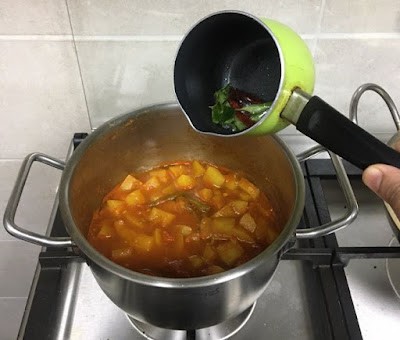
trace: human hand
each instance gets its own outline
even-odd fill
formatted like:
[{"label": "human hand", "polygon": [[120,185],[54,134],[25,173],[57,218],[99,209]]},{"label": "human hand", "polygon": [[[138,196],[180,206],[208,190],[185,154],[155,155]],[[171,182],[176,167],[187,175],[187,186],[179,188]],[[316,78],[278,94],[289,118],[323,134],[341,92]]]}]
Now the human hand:
[{"label": "human hand", "polygon": [[[400,169],[392,166],[381,164],[376,164],[370,166],[364,170],[362,177],[363,182],[367,186],[386,202],[390,205],[397,216],[400,220]],[[396,150],[400,151],[400,145],[398,142],[395,146]]]}]

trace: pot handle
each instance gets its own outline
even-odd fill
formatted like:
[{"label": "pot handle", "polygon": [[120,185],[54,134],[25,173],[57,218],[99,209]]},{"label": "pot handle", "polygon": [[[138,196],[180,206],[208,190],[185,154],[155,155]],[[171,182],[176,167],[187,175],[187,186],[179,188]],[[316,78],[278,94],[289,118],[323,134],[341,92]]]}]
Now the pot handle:
[{"label": "pot handle", "polygon": [[22,164],[12,191],[5,211],[3,220],[6,231],[15,237],[28,242],[48,247],[69,247],[73,245],[71,238],[67,237],[50,237],[38,234],[19,227],[15,222],[15,217],[18,205],[19,205],[21,196],[23,190],[32,165],[36,161],[53,167],[62,170],[66,167],[64,162],[41,153],[33,153],[26,156]]},{"label": "pot handle", "polygon": [[296,89],[292,95],[293,98],[286,109],[282,112],[282,116],[295,125],[298,130],[328,149],[334,152],[359,168],[363,170],[369,166],[374,164],[381,163],[391,165],[400,169],[400,153],[391,148],[361,128],[317,96],[311,97],[300,90]]},{"label": "pot handle", "polygon": [[376,84],[372,83],[368,83],[361,85],[357,88],[352,97],[350,104],[349,119],[358,125],[358,104],[361,97],[366,91],[372,91],[378,94],[383,100],[386,104],[390,112],[395,125],[397,131],[400,131],[400,115],[398,110],[393,100],[389,94],[380,86]]},{"label": "pot handle", "polygon": [[[346,213],[341,217],[335,220],[316,227],[304,229],[296,229],[296,238],[300,239],[315,238],[328,235],[351,224],[357,216],[358,212],[358,204],[349,180],[341,160],[337,155],[330,151],[328,151],[330,157],[337,175],[337,179],[345,197],[347,209]],[[328,150],[319,145],[318,145],[296,156],[300,162],[305,160],[317,154]]]}]

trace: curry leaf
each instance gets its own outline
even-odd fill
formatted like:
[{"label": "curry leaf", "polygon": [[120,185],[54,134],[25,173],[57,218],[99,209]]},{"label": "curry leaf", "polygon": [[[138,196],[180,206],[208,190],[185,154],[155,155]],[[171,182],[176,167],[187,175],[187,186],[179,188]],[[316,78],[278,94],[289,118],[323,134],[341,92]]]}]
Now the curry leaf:
[{"label": "curry leaf", "polygon": [[212,112],[212,121],[217,124],[225,124],[227,120],[233,118],[235,113],[234,109],[229,105],[228,99],[230,88],[229,84],[214,93],[215,101],[215,105],[211,106]]},{"label": "curry leaf", "polygon": [[244,130],[246,127],[246,125],[238,119],[236,115],[233,116],[233,117],[223,122],[222,126],[225,128],[229,129],[233,132],[240,131]]},{"label": "curry leaf", "polygon": [[231,87],[228,83],[227,85],[222,88],[214,93],[214,98],[215,96],[216,103],[223,103],[227,102],[229,95],[229,94]]},{"label": "curry leaf", "polygon": [[263,103],[257,104],[251,104],[235,109],[230,105],[230,98],[232,87],[228,84],[222,88],[214,93],[215,103],[214,105],[210,107],[212,111],[212,119],[213,123],[218,124],[226,129],[230,129],[232,132],[241,131],[247,128],[246,124],[239,118],[236,112],[244,111],[248,113],[247,114],[249,121],[257,122],[262,116],[271,106],[272,102]]},{"label": "curry leaf", "polygon": [[237,129],[233,131],[241,131],[245,129],[246,127],[246,126],[243,122],[238,119],[236,115],[235,114],[234,120],[234,124],[236,128]]},{"label": "curry leaf", "polygon": [[250,113],[251,115],[255,114],[256,115],[260,115],[258,114],[263,113],[266,111],[270,108],[272,103],[270,102],[266,102],[268,103],[257,104],[253,104],[245,106],[239,109],[236,110],[239,111],[246,111]]}]

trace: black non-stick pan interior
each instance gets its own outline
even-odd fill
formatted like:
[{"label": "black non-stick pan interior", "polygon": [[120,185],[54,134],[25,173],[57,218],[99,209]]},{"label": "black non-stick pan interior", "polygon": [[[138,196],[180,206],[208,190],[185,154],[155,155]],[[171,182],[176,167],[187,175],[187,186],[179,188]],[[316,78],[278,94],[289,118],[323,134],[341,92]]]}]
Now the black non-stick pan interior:
[{"label": "black non-stick pan interior", "polygon": [[[210,106],[214,104],[214,92],[228,84],[252,94],[265,101],[273,101],[278,91],[281,77],[281,65],[278,48],[266,28],[253,18],[238,13],[226,15],[220,13],[205,19],[194,27],[185,38],[176,58],[174,74],[175,92],[184,111],[189,114],[192,122],[199,130],[217,132],[223,134],[232,133],[222,128],[218,128],[212,123]],[[195,118],[203,115],[202,119]]]}]

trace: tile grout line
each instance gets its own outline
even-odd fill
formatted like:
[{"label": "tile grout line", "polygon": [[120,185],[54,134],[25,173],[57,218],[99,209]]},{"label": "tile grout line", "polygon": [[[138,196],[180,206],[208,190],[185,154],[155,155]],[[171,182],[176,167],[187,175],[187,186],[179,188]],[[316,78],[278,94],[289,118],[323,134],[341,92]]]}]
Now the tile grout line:
[{"label": "tile grout line", "polygon": [[24,157],[18,158],[1,158],[0,156],[0,161],[23,161]]},{"label": "tile grout line", "polygon": [[72,35],[62,34],[64,35],[42,35],[38,34],[34,35],[1,35],[0,33],[0,41],[10,41],[8,40],[17,41],[72,41]]},{"label": "tile grout line", "polygon": [[33,243],[29,242],[26,241],[13,236],[9,234],[8,233],[8,232],[4,230],[5,233],[11,237],[14,237],[10,239],[0,239],[0,245],[3,242],[14,242],[22,244],[29,246],[39,247]]},{"label": "tile grout line", "polygon": [[321,0],[321,7],[319,15],[316,29],[315,40],[313,46],[313,48],[312,55],[314,59],[317,49],[318,41],[320,38],[321,29],[324,13],[326,5],[326,0]]},{"label": "tile grout line", "polygon": [[321,32],[322,23],[325,10],[326,6],[326,0],[321,0],[321,9],[317,24],[317,39],[318,37],[318,36]]},{"label": "tile grout line", "polygon": [[[182,40],[183,35],[76,35],[72,34],[52,35],[43,35],[39,34],[29,35],[4,35],[0,34],[0,41],[7,41],[11,40],[20,41],[75,41],[117,41],[142,41],[146,42],[159,41],[167,41],[177,42]],[[72,23],[70,23],[71,29],[72,31]]]},{"label": "tile grout line", "polygon": [[92,123],[90,115],[86,92],[84,84],[82,72],[78,54],[76,43],[74,37],[73,25],[72,24],[71,17],[67,0],[65,0],[65,3],[67,11],[70,26],[72,35],[72,41],[74,48],[79,74],[81,82],[83,94],[87,111],[87,113],[89,124],[90,129],[92,129]]},{"label": "tile grout line", "polygon": [[[32,244],[30,243],[25,241],[17,238],[13,238],[15,239],[0,239],[0,243],[3,242],[16,242],[21,243],[19,242],[24,242],[24,244]],[[8,232],[7,235],[9,235]]]},{"label": "tile grout line", "polygon": [[340,39],[344,40],[359,39],[396,39],[400,38],[400,33],[398,32],[377,33],[371,32],[373,33],[319,33],[317,38],[323,40],[333,40]]},{"label": "tile grout line", "polygon": [[144,41],[148,42],[157,41],[164,41],[169,42],[167,41],[176,42],[183,40],[183,35],[97,35],[93,36],[87,35],[75,35],[74,37],[76,41]]},{"label": "tile grout line", "polygon": [[[153,35],[155,36],[147,35],[0,35],[0,41],[69,41],[92,42],[179,42],[184,36],[164,35]],[[334,40],[371,39],[400,39],[400,32],[364,33],[320,33],[317,24],[317,30],[316,34],[298,34],[304,39]]]},{"label": "tile grout line", "polygon": [[[15,157],[17,158],[1,157],[0,155],[0,162],[3,161],[7,162],[18,161],[23,161],[26,157],[27,156]],[[61,156],[54,155],[54,157],[52,154],[52,157],[56,158],[63,161],[65,160],[65,155]]]}]

